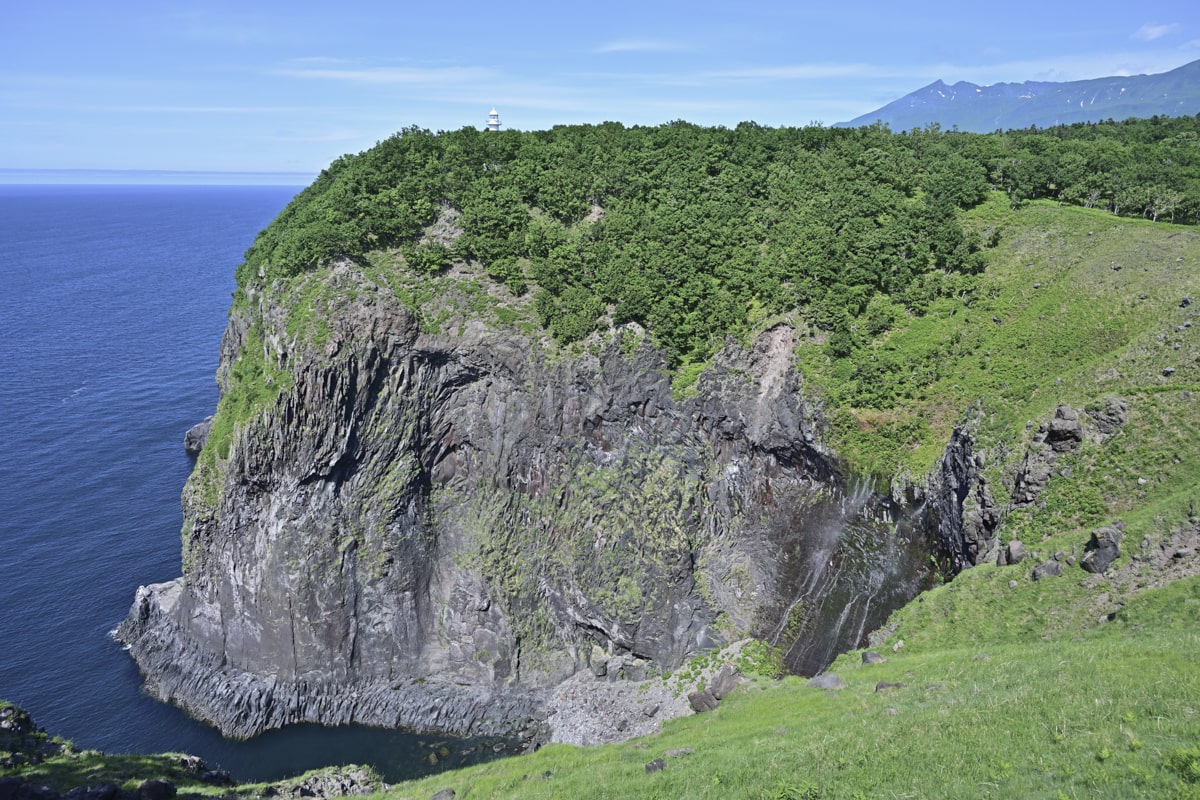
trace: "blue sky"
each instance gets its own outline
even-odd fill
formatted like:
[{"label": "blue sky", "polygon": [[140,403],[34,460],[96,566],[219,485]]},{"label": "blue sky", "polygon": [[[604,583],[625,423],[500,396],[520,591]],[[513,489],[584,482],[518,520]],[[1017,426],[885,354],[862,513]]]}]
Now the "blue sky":
[{"label": "blue sky", "polygon": [[494,105],[506,126],[526,130],[614,120],[633,126],[682,119],[706,125],[734,125],[746,119],[773,126],[839,122],[860,115],[938,79],[986,84],[1004,81],[1063,80],[1166,71],[1200,58],[1200,5],[1193,0],[1150,3],[1012,1],[1001,3],[747,2],[477,2],[469,0],[319,3],[313,2],[62,1],[6,3],[0,26],[0,170],[168,170],[314,174],[341,154],[360,151],[409,124],[439,130],[481,125]]}]

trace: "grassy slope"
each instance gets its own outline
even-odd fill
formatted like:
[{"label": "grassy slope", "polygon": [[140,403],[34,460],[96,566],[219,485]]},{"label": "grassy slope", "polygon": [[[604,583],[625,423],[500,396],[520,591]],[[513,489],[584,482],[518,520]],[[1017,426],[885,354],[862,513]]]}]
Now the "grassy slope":
[{"label": "grassy slope", "polygon": [[[833,667],[850,686],[838,693],[809,689],[798,679],[750,687],[729,697],[717,711],[671,722],[657,737],[601,748],[548,747],[537,753],[395,787],[389,797],[426,797],[443,788],[454,788],[459,798],[498,797],[714,797],[1126,797],[1200,796],[1200,784],[1188,783],[1178,764],[1181,753],[1200,745],[1200,633],[1193,622],[1200,613],[1200,581],[1193,578],[1139,595],[1112,624],[1045,642],[1035,630],[1002,631],[996,624],[1004,609],[982,603],[964,614],[960,607],[971,593],[947,586],[930,593],[922,604],[929,618],[912,623],[931,643],[905,647],[881,665],[863,666],[855,654],[844,655]],[[1045,581],[1021,587],[1029,604],[1052,585]],[[649,776],[643,765],[663,757],[667,768]],[[876,693],[878,681],[903,682],[905,687]],[[980,582],[1000,580],[994,568]],[[687,749],[692,754],[672,757],[667,752]]]},{"label": "grassy slope", "polygon": [[[1173,328],[1195,317],[1200,306],[1178,307],[1188,294],[1200,301],[1200,234],[1192,229],[1116,218],[1104,212],[1037,202],[1013,213],[999,194],[967,215],[966,224],[987,238],[998,231],[998,244],[988,251],[988,267],[972,297],[937,301],[926,314],[867,344],[850,359],[832,362],[820,347],[801,349],[798,361],[813,386],[828,387],[832,418],[851,416],[857,425],[839,434],[835,444],[851,458],[888,474],[897,468],[923,476],[970,405],[981,402],[986,414],[982,434],[987,443],[1008,442],[1007,453],[1018,455],[1027,423],[1047,419],[1059,401],[1081,407],[1101,395],[1200,389],[1198,329],[1177,333]],[[861,400],[878,378],[857,376],[874,362],[894,364],[886,382],[892,394],[879,410],[866,407]],[[1166,366],[1178,370],[1168,379],[1160,374]]]}]

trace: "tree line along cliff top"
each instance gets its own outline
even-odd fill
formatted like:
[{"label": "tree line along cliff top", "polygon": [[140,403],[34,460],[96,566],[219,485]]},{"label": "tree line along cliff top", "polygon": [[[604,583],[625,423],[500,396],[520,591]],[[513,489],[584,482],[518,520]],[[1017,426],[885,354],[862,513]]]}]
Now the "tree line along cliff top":
[{"label": "tree line along cliff top", "polygon": [[[617,123],[526,132],[461,130],[436,134],[409,127],[362,153],[338,158],[258,236],[239,271],[239,284],[294,276],[335,257],[358,259],[375,250],[398,249],[411,269],[435,274],[456,261],[472,261],[517,294],[530,293],[541,324],[561,343],[585,338],[608,313],[613,324],[635,321],[648,329],[676,366],[703,361],[725,335],[743,333],[765,315],[800,310],[815,328],[828,332],[833,351],[848,354],[856,328],[876,333],[888,325],[884,299],[918,316],[937,298],[969,291],[988,240],[963,228],[957,212],[977,206],[992,192],[1002,192],[1014,207],[1038,197],[1108,210],[1115,214],[1190,224],[1200,221],[1200,118],[1154,118],[980,135],[927,129],[892,134],[887,128],[768,128],[745,122],[734,128],[705,128],[682,122],[628,129]],[[423,236],[433,223],[451,216],[455,236]]]}]

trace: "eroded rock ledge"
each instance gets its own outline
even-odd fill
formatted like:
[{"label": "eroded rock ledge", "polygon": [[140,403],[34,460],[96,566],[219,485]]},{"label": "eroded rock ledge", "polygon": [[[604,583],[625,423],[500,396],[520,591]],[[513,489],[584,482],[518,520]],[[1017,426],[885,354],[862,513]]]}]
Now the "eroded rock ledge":
[{"label": "eroded rock ledge", "polygon": [[197,647],[171,618],[182,590],[181,579],[170,582],[140,587],[129,615],[119,628],[116,637],[127,644],[146,677],[146,689],[158,699],[178,705],[192,715],[209,722],[231,738],[247,738],[265,730],[302,722],[332,725],[359,724],[378,727],[438,730],[461,736],[502,736],[536,742],[547,738],[541,721],[547,714],[539,694],[413,680],[337,683],[282,682],[274,676],[251,673],[231,666]]}]

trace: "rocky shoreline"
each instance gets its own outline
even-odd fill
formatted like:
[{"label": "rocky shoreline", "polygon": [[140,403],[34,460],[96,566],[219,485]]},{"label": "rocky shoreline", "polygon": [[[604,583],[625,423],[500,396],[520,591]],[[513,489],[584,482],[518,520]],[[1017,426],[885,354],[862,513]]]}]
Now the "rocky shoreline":
[{"label": "rocky shoreline", "polygon": [[538,693],[499,690],[404,678],[391,682],[358,681],[351,683],[290,682],[240,670],[196,646],[176,624],[171,613],[181,591],[180,580],[140,587],[129,615],[114,634],[128,649],[144,675],[146,689],[153,697],[176,705],[215,726],[225,737],[246,738],[294,723],[314,723],[332,726],[354,724],[378,727],[439,731],[465,737],[481,736],[513,738],[528,742],[543,742],[547,735],[541,722],[548,714]]}]

